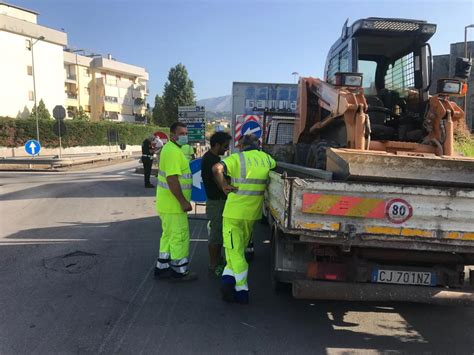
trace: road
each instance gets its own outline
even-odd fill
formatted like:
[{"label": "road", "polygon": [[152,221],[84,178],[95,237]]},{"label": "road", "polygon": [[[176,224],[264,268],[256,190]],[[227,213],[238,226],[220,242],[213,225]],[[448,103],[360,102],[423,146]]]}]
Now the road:
[{"label": "road", "polygon": [[219,298],[218,281],[207,276],[206,221],[191,219],[191,268],[201,276],[198,282],[186,284],[174,284],[153,279],[152,273],[160,236],[160,224],[154,210],[154,189],[143,189],[143,178],[133,173],[136,162],[127,162],[114,165],[79,171],[48,173],[0,172],[0,220],[0,354],[32,353],[123,353],[127,354],[170,353],[277,353],[373,353],[386,352],[472,354],[474,347],[474,308],[391,303],[375,304],[340,302],[317,302],[293,299],[289,293],[273,294],[270,284],[268,229],[258,224],[256,232],[256,257],[250,268],[251,305],[246,306],[223,303]]}]

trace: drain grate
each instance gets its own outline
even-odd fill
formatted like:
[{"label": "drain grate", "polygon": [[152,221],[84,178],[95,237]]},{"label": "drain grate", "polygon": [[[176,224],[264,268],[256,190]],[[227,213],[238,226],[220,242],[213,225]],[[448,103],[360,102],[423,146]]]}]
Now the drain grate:
[{"label": "drain grate", "polygon": [[78,250],[64,255],[46,259],[44,259],[44,267],[48,269],[60,272],[72,274],[79,274],[89,270],[95,266],[98,263],[97,254]]}]

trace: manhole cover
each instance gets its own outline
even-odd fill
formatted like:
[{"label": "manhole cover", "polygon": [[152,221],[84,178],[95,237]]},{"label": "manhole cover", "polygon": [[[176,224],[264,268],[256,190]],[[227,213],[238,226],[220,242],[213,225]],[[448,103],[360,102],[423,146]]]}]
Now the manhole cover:
[{"label": "manhole cover", "polygon": [[66,254],[65,255],[47,259],[44,260],[44,266],[48,269],[66,273],[75,274],[82,273],[86,271],[91,269],[98,262],[97,258],[97,254],[81,251],[74,251],[74,252]]}]

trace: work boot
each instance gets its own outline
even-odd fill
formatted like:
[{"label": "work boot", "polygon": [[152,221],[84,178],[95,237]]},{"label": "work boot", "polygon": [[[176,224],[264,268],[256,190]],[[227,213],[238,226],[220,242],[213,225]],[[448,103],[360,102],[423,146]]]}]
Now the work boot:
[{"label": "work boot", "polygon": [[234,289],[234,285],[233,285],[229,283],[221,283],[221,292],[222,300],[229,303],[233,303],[235,302],[234,295],[235,290]]},{"label": "work boot", "polygon": [[169,281],[174,282],[185,282],[194,281],[198,279],[198,278],[197,274],[193,272],[188,271],[183,274],[179,274],[175,272],[173,272],[172,276]]}]

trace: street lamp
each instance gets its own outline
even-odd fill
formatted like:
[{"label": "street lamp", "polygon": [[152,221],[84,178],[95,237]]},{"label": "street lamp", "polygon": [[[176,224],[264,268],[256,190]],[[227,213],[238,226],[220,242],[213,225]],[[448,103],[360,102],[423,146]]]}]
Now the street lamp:
[{"label": "street lamp", "polygon": [[34,57],[34,46],[38,41],[43,40],[46,38],[43,36],[39,36],[35,42],[33,42],[33,38],[31,38],[30,44],[30,48],[32,59],[32,74],[33,78],[34,98],[34,105],[35,111],[36,127],[37,139],[38,143],[40,142],[39,135],[39,131],[38,110],[37,104],[36,85],[35,78]]},{"label": "street lamp", "polygon": [[[474,28],[474,24],[470,24],[470,25],[465,26],[464,46],[464,57],[467,58],[468,56],[467,36],[467,32],[468,28]],[[464,111],[465,117],[467,114],[467,103],[468,99],[467,94],[468,96],[467,92],[466,95],[464,97]]]},{"label": "street lamp", "polygon": [[294,73],[290,74],[294,76],[295,83],[297,83],[297,78],[299,74],[298,72],[292,72]]}]

